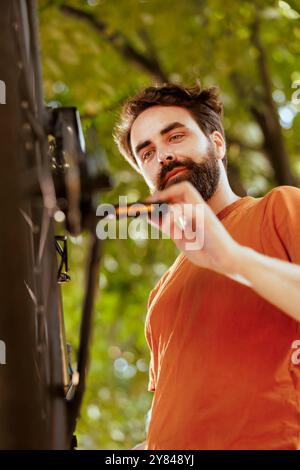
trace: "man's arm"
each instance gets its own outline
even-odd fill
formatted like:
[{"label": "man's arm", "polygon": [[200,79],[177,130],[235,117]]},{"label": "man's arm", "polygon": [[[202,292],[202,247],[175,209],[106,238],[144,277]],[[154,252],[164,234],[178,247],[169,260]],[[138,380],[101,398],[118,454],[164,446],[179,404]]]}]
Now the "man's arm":
[{"label": "man's arm", "polygon": [[[165,201],[172,205],[176,203],[198,205],[202,205],[204,210],[204,218],[195,219],[197,212],[189,212],[185,220],[186,227],[191,227],[197,223],[197,232],[204,232],[204,243],[200,249],[190,250],[187,238],[184,231],[182,237],[174,237],[174,241],[178,248],[196,265],[213,270],[248,286],[264,298],[296,320],[300,322],[300,265],[269,257],[250,248],[239,245],[230,235],[207,204],[203,200],[194,187],[188,182],[180,182],[147,198],[148,201],[155,200]],[[167,229],[163,222],[155,223],[161,230],[171,233],[172,239],[175,232],[176,219]]]},{"label": "man's arm", "polygon": [[233,275],[229,273],[223,273],[243,284],[247,285],[264,298],[299,322],[300,320],[300,267],[299,265],[284,261],[264,255],[250,248],[238,245],[232,258],[232,271]]}]

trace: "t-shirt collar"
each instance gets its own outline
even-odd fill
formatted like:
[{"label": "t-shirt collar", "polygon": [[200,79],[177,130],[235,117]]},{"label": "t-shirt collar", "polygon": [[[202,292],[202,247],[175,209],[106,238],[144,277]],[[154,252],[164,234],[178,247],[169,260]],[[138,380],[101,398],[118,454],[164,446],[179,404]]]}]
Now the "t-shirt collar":
[{"label": "t-shirt collar", "polygon": [[243,204],[248,201],[252,200],[254,198],[251,196],[244,196],[246,197],[241,197],[241,198],[228,205],[220,211],[217,214],[218,219],[221,220],[226,216]]}]

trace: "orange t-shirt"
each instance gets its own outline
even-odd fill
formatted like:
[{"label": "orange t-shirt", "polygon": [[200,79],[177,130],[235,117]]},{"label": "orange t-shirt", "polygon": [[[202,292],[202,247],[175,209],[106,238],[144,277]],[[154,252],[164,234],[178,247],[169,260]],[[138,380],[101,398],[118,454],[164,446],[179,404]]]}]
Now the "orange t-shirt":
[{"label": "orange t-shirt", "polygon": [[[154,392],[146,449],[300,449],[300,366],[291,359],[295,350],[292,345],[295,340],[300,340],[300,324],[254,292],[252,289],[215,272],[195,266],[181,253],[150,293],[145,328],[146,338],[151,352],[149,390]],[[300,264],[300,190],[293,187],[283,186],[273,189],[263,198],[243,197],[225,208],[217,215],[232,237],[240,243],[266,255]]]}]

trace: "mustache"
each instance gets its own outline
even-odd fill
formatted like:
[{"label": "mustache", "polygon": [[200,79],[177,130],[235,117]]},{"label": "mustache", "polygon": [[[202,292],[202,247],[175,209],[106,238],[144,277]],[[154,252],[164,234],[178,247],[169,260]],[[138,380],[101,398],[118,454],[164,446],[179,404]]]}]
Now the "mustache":
[{"label": "mustache", "polygon": [[168,165],[164,166],[160,173],[159,178],[160,182],[162,182],[164,181],[167,174],[170,171],[174,170],[174,168],[178,168],[187,167],[187,164],[176,161],[172,162],[171,161]]},{"label": "mustache", "polygon": [[167,165],[163,167],[160,173],[158,180],[158,186],[164,183],[166,175],[175,168],[183,168],[192,169],[194,166],[194,162],[191,160],[187,158],[188,159],[181,161],[183,162],[176,161],[172,161]]}]

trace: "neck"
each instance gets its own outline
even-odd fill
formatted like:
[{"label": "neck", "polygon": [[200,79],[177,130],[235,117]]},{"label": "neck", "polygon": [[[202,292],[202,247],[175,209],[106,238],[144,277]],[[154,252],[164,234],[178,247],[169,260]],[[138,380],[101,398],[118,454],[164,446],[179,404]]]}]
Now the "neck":
[{"label": "neck", "polygon": [[227,178],[223,178],[221,177],[217,188],[215,192],[211,198],[207,202],[215,214],[217,214],[223,209],[229,205],[240,199],[240,197],[235,194],[230,187]]}]

